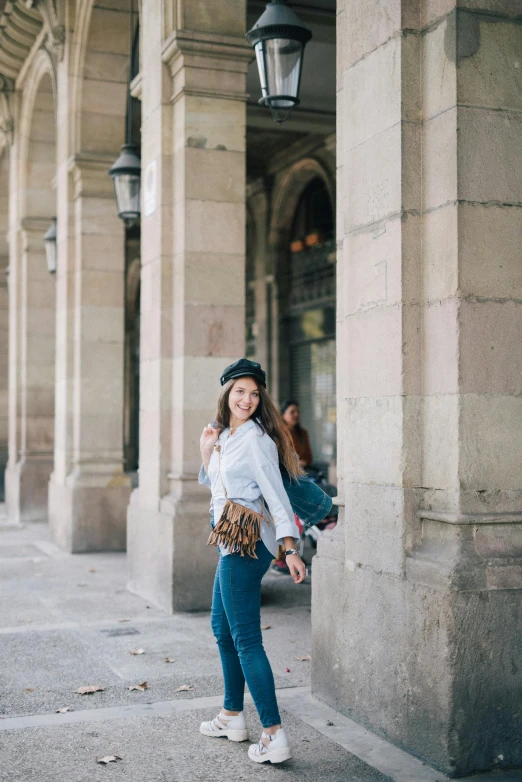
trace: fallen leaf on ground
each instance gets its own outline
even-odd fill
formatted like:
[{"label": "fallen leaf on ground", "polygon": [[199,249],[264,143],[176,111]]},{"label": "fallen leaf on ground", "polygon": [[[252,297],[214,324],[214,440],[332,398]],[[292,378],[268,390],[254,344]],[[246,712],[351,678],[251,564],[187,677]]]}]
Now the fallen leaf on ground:
[{"label": "fallen leaf on ground", "polygon": [[32,623],[33,620],[31,619],[24,619],[23,622],[29,624],[27,623]]},{"label": "fallen leaf on ground", "polygon": [[35,692],[33,688],[26,688],[25,687],[24,692],[29,693]]},{"label": "fallen leaf on ground", "polygon": [[131,620],[129,618],[122,618],[117,621],[121,623],[128,622]]},{"label": "fallen leaf on ground", "polygon": [[131,685],[126,688],[130,691],[143,691],[148,688],[148,683],[146,682],[142,682],[141,684],[135,685]]},{"label": "fallen leaf on ground", "polygon": [[296,657],[296,660],[299,661],[311,661],[311,655],[307,655],[305,656],[300,656]]},{"label": "fallen leaf on ground", "polygon": [[141,648],[133,650],[132,651],[131,649],[130,654],[134,656],[139,655],[141,655],[145,653],[145,650]]},{"label": "fallen leaf on ground", "polygon": [[84,583],[78,583],[77,586],[80,587],[84,587],[87,585]]},{"label": "fallen leaf on ground", "polygon": [[267,624],[269,625],[261,625],[261,630],[266,630],[271,628],[271,625]]},{"label": "fallen leaf on ground", "polygon": [[194,687],[184,684],[186,685],[182,685],[175,689],[174,692],[191,691],[195,690],[194,689]]},{"label": "fallen leaf on ground", "polygon": [[334,726],[334,723],[332,721],[328,720],[326,724],[328,725],[326,726]]},{"label": "fallen leaf on ground", "polygon": [[174,663],[175,661],[175,659],[169,657],[165,657],[164,660],[167,663]]},{"label": "fallen leaf on ground", "polygon": [[72,711],[73,710],[69,708],[71,707],[64,707],[55,711],[57,712],[55,713],[66,713],[70,711]]},{"label": "fallen leaf on ground", "polygon": [[119,756],[113,755],[108,755],[101,758],[96,759],[96,762],[100,764],[107,764],[111,762],[115,762],[123,759]]},{"label": "fallen leaf on ground", "polygon": [[96,569],[94,567],[90,567],[89,570],[90,573],[92,573],[96,572]]},{"label": "fallen leaf on ground", "polygon": [[100,691],[105,691],[106,688],[101,686],[95,685],[90,685],[86,686],[79,687],[75,692],[82,695],[91,694]]},{"label": "fallen leaf on ground", "polygon": [[286,667],[288,668],[285,668],[285,672],[290,672],[290,668]]}]

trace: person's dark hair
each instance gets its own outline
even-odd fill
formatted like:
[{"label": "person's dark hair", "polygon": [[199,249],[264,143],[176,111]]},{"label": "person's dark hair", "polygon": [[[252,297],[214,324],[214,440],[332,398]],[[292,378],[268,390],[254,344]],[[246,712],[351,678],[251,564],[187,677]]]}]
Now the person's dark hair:
[{"label": "person's dark hair", "polygon": [[286,399],[281,403],[280,407],[282,416],[286,412],[289,407],[294,405],[299,408],[299,402],[295,400],[290,399]]},{"label": "person's dark hair", "polygon": [[[296,478],[305,472],[300,465],[296,454],[290,433],[276,405],[265,388],[257,383],[256,379],[252,377],[257,386],[259,393],[259,404],[251,417],[259,428],[274,440],[279,454],[279,458],[291,477]],[[216,419],[219,428],[226,429],[230,424],[230,417],[229,396],[232,388],[239,378],[233,378],[224,385],[217,404]]]},{"label": "person's dark hair", "polygon": [[[299,402],[295,400],[289,399],[285,399],[280,406],[282,417],[288,408],[294,405],[298,408],[300,407]],[[299,421],[294,426],[293,433],[302,445],[304,441],[304,431]]]}]

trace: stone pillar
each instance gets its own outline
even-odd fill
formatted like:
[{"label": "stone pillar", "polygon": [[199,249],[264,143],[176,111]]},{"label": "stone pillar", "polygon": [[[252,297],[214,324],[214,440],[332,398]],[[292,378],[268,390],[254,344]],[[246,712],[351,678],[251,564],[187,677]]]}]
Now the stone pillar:
[{"label": "stone pillar", "polygon": [[244,352],[245,164],[245,73],[252,54],[244,38],[245,0],[223,4],[215,0],[200,7],[188,2],[179,4],[177,18],[184,23],[163,42],[159,0],[147,0],[143,6],[142,145],[144,171],[157,176],[155,208],[142,220],[142,259],[139,489],[134,492],[128,513],[128,546],[131,589],[168,610],[188,610],[209,608],[216,551],[205,546],[209,530],[209,490],[197,484],[200,463],[199,438],[203,426],[214,417],[221,370]]},{"label": "stone pillar", "polygon": [[1,163],[0,174],[0,501],[4,500],[4,489],[5,471],[8,455],[8,352],[9,332],[8,291],[8,278],[9,252],[7,239],[8,235],[9,215],[9,168],[8,164],[9,155],[7,150]]},{"label": "stone pillar", "polygon": [[17,346],[10,357],[11,369],[16,386],[12,403],[10,424],[13,432],[6,475],[6,496],[8,517],[15,522],[46,520],[47,516],[47,488],[53,462],[54,420],[55,294],[55,283],[47,268],[43,237],[50,224],[49,218],[23,218],[19,230],[15,235],[10,266],[10,297],[12,341]]},{"label": "stone pillar", "polygon": [[512,3],[483,2],[480,11],[456,9],[454,3],[395,3],[394,12],[373,0],[361,16],[356,3],[347,0],[338,6],[338,78],[338,384],[339,448],[345,509],[336,531],[321,541],[314,569],[313,606],[314,647],[313,691],[324,700],[454,777],[485,769],[522,766],[520,635],[522,604],[522,358],[522,280],[519,254],[522,235],[522,95],[519,67],[522,31]]},{"label": "stone pillar", "polygon": [[126,538],[125,511],[130,494],[130,480],[123,470],[124,264],[124,228],[117,215],[112,183],[107,171],[114,158],[103,155],[90,155],[70,161],[59,172],[59,193],[57,299],[56,421],[55,463],[49,486],[49,522],[58,545],[71,552],[124,549]]},{"label": "stone pillar", "polygon": [[268,299],[271,294],[271,286],[267,277],[271,279],[272,268],[267,268],[267,262],[269,251],[267,239],[268,231],[269,201],[265,180],[260,177],[247,188],[248,206],[251,216],[253,237],[251,243],[252,261],[254,274],[255,340],[255,359],[266,369],[268,377],[272,378],[271,365],[271,347],[269,340],[272,333],[272,325],[269,321],[270,309]]}]

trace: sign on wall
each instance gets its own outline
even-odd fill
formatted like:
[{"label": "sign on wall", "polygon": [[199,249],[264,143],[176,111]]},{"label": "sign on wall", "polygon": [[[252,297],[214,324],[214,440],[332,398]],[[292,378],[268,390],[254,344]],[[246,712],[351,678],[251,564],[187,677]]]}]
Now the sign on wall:
[{"label": "sign on wall", "polygon": [[144,217],[150,216],[156,211],[157,195],[157,160],[153,160],[146,168],[144,173],[143,190],[143,213]]}]

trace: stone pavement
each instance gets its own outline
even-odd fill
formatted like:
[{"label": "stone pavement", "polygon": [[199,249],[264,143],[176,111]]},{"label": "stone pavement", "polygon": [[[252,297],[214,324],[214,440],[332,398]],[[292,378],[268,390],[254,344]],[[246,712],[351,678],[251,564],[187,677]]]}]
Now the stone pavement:
[{"label": "stone pavement", "polygon": [[[283,766],[255,765],[246,758],[247,745],[203,738],[198,731],[199,721],[213,717],[221,702],[222,685],[219,658],[206,613],[169,616],[126,590],[125,554],[65,555],[52,543],[46,525],[40,524],[19,528],[0,527],[0,782],[49,782],[58,778],[71,782],[95,782],[108,779],[129,782],[199,782],[265,779],[307,782],[385,782],[442,782],[443,776],[313,699],[310,694],[310,662],[295,659],[310,654],[310,582],[296,587],[287,577],[267,575],[263,591],[262,621],[271,627],[265,631],[265,643],[274,671],[283,718],[294,748],[295,758]],[[255,741],[261,729],[251,701],[247,707],[249,727]],[[76,688],[94,684],[106,689],[90,695],[75,694]],[[95,762],[97,758],[114,754],[122,759],[103,767]],[[130,691],[128,686],[148,683],[145,691]],[[190,685],[190,691],[175,692],[181,685]],[[522,779],[505,775],[494,780]],[[67,706],[71,712],[56,713]],[[130,654],[143,648],[144,654]]]}]

